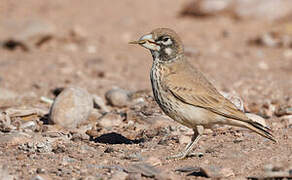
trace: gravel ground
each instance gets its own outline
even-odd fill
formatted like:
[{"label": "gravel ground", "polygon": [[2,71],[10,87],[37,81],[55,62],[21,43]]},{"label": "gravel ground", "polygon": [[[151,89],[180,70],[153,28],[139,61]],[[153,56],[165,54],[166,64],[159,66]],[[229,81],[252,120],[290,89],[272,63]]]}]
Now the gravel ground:
[{"label": "gravel ground", "polygon": [[[151,0],[146,2],[128,0],[111,2],[107,0],[93,1],[46,1],[28,0],[24,3],[5,0],[1,0],[0,7],[0,168],[0,179],[32,179],[36,180],[63,179],[202,179],[212,178],[225,179],[258,179],[272,177],[282,178],[292,176],[292,48],[292,24],[286,19],[270,21],[255,18],[241,19],[221,13],[210,16],[181,15],[187,1]],[[144,49],[129,45],[129,41],[138,39],[142,35],[158,27],[168,27],[177,31],[184,43],[186,54],[192,64],[200,69],[220,91],[235,94],[243,99],[245,111],[253,113],[265,118],[265,122],[273,131],[279,143],[274,143],[244,129],[226,126],[210,130],[206,130],[203,137],[193,150],[193,155],[183,160],[166,160],[167,155],[179,153],[190,140],[192,134],[191,130],[173,121],[163,114],[153,99],[149,77],[152,60],[150,53]]]}]

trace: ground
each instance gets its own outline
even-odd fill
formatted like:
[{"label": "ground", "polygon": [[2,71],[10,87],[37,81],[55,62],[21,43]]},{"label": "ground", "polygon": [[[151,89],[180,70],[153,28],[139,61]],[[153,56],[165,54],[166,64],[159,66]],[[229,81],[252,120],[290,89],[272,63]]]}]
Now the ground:
[{"label": "ground", "polygon": [[[32,19],[38,23],[44,22],[55,29],[49,32],[49,39],[38,45],[21,45],[13,49],[3,43],[10,32],[5,31],[1,32],[0,65],[0,87],[14,92],[18,95],[32,94],[34,100],[28,100],[6,104],[1,103],[1,108],[4,112],[8,108],[33,107],[49,109],[49,105],[40,100],[41,96],[54,99],[53,89],[69,87],[81,87],[102,98],[106,102],[104,94],[115,86],[131,92],[135,92],[147,100],[144,107],[131,104],[120,108],[107,105],[110,111],[123,121],[117,125],[99,130],[96,136],[86,138],[84,133],[75,139],[72,130],[68,130],[44,123],[39,125],[41,129],[30,132],[16,130],[7,132],[1,131],[0,162],[4,170],[18,179],[29,179],[39,174],[45,179],[77,179],[90,177],[94,179],[122,179],[124,175],[130,176],[129,168],[134,164],[150,165],[161,173],[154,173],[155,178],[164,178],[168,175],[176,179],[205,179],[205,177],[174,171],[183,167],[200,167],[212,177],[244,178],[261,176],[268,165],[287,168],[292,162],[291,120],[276,116],[275,110],[281,106],[292,106],[292,50],[288,47],[267,47],[250,42],[265,33],[286,26],[288,22],[267,22],[255,20],[240,20],[225,16],[203,17],[181,16],[181,11],[186,1],[162,0],[134,1],[128,0],[111,2],[107,0],[93,1],[46,1],[29,0],[22,2],[2,0],[0,7],[0,22],[16,24]],[[192,64],[203,72],[218,89],[227,92],[235,92],[243,99],[246,110],[265,117],[279,143],[274,143],[247,130],[231,127],[221,127],[211,131],[207,131],[194,150],[197,155],[181,160],[165,160],[166,156],[177,153],[184,147],[191,134],[190,130],[166,117],[152,99],[151,87],[149,76],[152,60],[151,54],[143,48],[127,44],[132,40],[136,40],[142,35],[158,27],[168,27],[174,29],[180,36],[184,44],[187,57]],[[137,173],[130,178],[150,178],[153,176]],[[54,136],[49,134],[47,129],[53,129],[60,134]],[[19,27],[12,36],[16,36],[25,29]],[[22,132],[31,136],[25,137],[21,134],[15,138],[14,134]],[[14,139],[3,139],[12,133]],[[43,142],[43,145],[28,144],[32,141],[38,143]],[[29,44],[32,39],[25,39],[23,43]],[[102,118],[92,118],[95,123]]]}]

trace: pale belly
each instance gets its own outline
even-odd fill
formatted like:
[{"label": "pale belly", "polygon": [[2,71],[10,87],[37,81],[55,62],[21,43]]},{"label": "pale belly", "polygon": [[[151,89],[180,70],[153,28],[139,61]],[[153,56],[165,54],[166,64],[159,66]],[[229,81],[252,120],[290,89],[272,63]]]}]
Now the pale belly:
[{"label": "pale belly", "polygon": [[218,116],[215,114],[207,110],[202,108],[189,105],[181,103],[177,108],[174,108],[177,110],[173,111],[169,110],[167,113],[171,118],[180,123],[190,128],[193,128],[197,126],[197,125],[201,125],[205,127],[210,127],[215,124],[218,123],[220,116]]}]

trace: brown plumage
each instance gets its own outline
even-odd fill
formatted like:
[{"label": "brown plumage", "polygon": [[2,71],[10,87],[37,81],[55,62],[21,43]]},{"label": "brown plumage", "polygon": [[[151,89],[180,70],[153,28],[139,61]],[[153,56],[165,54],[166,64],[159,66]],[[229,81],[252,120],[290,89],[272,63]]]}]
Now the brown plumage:
[{"label": "brown plumage", "polygon": [[173,30],[165,28],[159,28],[154,30],[149,34],[142,36],[138,41],[130,42],[133,44],[138,44],[150,50],[153,57],[153,63],[150,75],[154,97],[162,110],[169,116],[176,121],[194,130],[194,135],[191,142],[182,153],[170,158],[185,158],[189,153],[193,147],[198,141],[201,136],[203,128],[210,128],[215,124],[224,124],[247,128],[273,141],[276,141],[273,135],[271,134],[270,129],[248,118],[245,113],[237,109],[236,106],[218,92],[214,86],[206,79],[202,73],[191,65],[186,59],[184,55],[183,45],[179,37]]}]

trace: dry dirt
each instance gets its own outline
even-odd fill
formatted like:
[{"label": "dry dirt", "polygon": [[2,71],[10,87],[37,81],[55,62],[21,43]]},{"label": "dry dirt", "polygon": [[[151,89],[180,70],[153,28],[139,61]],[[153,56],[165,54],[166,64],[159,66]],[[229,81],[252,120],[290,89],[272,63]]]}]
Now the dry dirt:
[{"label": "dry dirt", "polygon": [[[11,24],[20,27],[1,32],[0,65],[0,87],[10,91],[14,91],[17,95],[30,94],[32,99],[26,98],[17,102],[1,103],[1,109],[24,107],[36,107],[48,110],[49,105],[40,100],[41,96],[54,99],[53,89],[73,86],[82,87],[104,99],[105,92],[116,86],[136,93],[146,101],[143,107],[132,104],[122,108],[107,106],[113,115],[113,120],[121,118],[119,122],[106,128],[99,128],[90,138],[81,130],[67,130],[45,123],[45,115],[33,119],[39,123],[39,128],[32,131],[19,130],[9,131],[2,130],[0,134],[0,163],[3,167],[2,174],[6,173],[17,179],[30,179],[34,177],[46,179],[104,179],[149,178],[164,179],[168,177],[174,179],[205,179],[201,173],[193,173],[195,168],[186,173],[174,170],[189,167],[200,167],[212,178],[220,177],[233,179],[262,176],[270,166],[282,169],[292,169],[292,119],[274,115],[279,106],[292,105],[292,49],[288,47],[266,47],[250,43],[251,40],[271,30],[284,28],[290,22],[264,22],[253,20],[240,21],[227,16],[201,17],[180,16],[180,12],[185,2],[164,0],[133,1],[129,0],[119,1],[99,0],[71,1],[67,0],[49,1],[28,0],[24,2],[16,1],[0,0],[0,23]],[[197,154],[182,160],[165,160],[166,156],[177,153],[184,148],[186,142],[190,137],[191,131],[163,115],[153,100],[149,76],[152,60],[150,53],[142,48],[127,43],[135,39],[157,27],[168,27],[177,31],[184,43],[187,55],[192,64],[200,69],[214,84],[218,89],[228,92],[236,92],[244,101],[246,110],[266,117],[266,121],[276,136],[278,143],[274,143],[247,130],[231,127],[222,127],[206,133],[193,151]],[[13,31],[12,36],[18,36],[25,28],[18,24],[31,19],[38,23],[43,22],[55,30],[49,31],[50,36],[38,45],[21,45],[21,43],[31,43],[32,39],[25,39],[14,48],[4,44],[6,38]],[[142,166],[149,166],[154,169],[150,173],[140,172]],[[96,123],[99,119],[90,118],[90,124]],[[138,170],[130,170],[138,165]],[[30,135],[24,136],[19,132]],[[58,133],[52,136],[52,132]],[[7,138],[11,134],[11,139]]]}]

